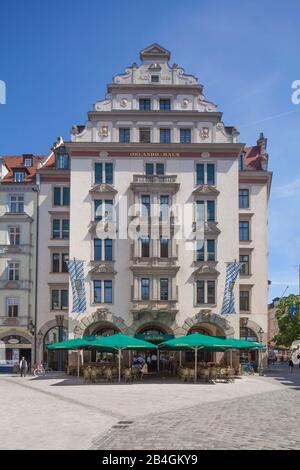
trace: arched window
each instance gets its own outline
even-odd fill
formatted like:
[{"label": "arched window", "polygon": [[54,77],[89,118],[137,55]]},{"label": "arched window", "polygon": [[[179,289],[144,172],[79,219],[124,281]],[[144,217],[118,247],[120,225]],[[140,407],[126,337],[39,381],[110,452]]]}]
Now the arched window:
[{"label": "arched window", "polygon": [[258,338],[255,332],[251,329],[247,327],[241,327],[240,330],[240,339],[248,341],[258,341]]},{"label": "arched window", "polygon": [[[43,358],[44,363],[47,363],[50,368],[54,370],[59,370],[62,366],[64,371],[67,360],[68,355],[68,351],[48,350],[47,346],[51,344],[59,342],[59,327],[55,326],[49,330],[44,337]],[[68,332],[67,328],[62,328],[61,342],[68,339]]]}]

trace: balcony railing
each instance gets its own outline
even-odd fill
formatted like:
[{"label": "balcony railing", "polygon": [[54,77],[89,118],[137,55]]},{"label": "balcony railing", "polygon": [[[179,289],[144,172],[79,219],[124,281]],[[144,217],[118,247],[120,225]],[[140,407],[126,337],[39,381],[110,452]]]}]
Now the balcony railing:
[{"label": "balcony railing", "polygon": [[180,185],[177,181],[177,175],[155,175],[135,174],[133,176],[133,180],[131,184],[131,189],[135,191],[140,191],[144,190],[146,184],[147,191],[156,191],[161,187],[168,190],[170,192],[176,193],[179,189]]},{"label": "balcony railing", "polygon": [[132,301],[133,305],[133,310],[148,310],[152,311],[171,310],[175,310],[176,308],[176,304],[178,301],[177,297],[176,299],[168,300],[141,300],[135,299]]},{"label": "balcony railing", "polygon": [[140,175],[136,174],[134,175],[133,176],[133,183],[140,183],[144,184],[151,183],[151,184],[156,183],[163,183],[161,184],[168,183],[176,183],[177,177],[177,175]]}]

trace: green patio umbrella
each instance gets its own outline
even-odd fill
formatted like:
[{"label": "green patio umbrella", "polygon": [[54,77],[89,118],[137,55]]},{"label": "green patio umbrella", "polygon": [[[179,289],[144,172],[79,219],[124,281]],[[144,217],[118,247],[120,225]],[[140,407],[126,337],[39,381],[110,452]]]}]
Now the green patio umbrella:
[{"label": "green patio umbrella", "polygon": [[153,344],[143,340],[138,339],[136,338],[119,333],[114,335],[98,337],[98,338],[90,343],[89,349],[101,349],[105,348],[113,350],[118,351],[119,383],[121,380],[121,351],[124,350],[149,349],[157,349],[157,346]]},{"label": "green patio umbrella", "polygon": [[180,337],[164,342],[159,345],[159,348],[163,349],[176,350],[180,350],[193,349],[195,352],[195,382],[197,378],[197,353],[199,349],[204,349],[218,351],[223,351],[235,349],[252,349],[265,347],[259,343],[253,342],[249,342],[244,340],[230,339],[226,339],[214,336],[205,335],[197,333],[192,334]]},{"label": "green patio umbrella", "polygon": [[95,336],[85,336],[85,337],[68,340],[61,342],[48,345],[47,348],[50,350],[77,350],[77,375],[79,378],[80,366],[80,350],[85,349],[87,349],[96,338]]}]

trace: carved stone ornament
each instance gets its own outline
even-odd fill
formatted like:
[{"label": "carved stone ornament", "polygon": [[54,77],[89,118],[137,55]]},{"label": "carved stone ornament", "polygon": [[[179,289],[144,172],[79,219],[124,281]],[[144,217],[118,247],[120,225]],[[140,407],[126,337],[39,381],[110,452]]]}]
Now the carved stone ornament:
[{"label": "carved stone ornament", "polygon": [[117,273],[108,265],[106,264],[100,264],[96,266],[89,271],[89,274],[108,274],[113,275]]},{"label": "carved stone ornament", "polygon": [[220,193],[219,192],[217,189],[210,185],[204,184],[205,185],[200,185],[193,191],[193,195],[197,196],[199,195],[216,196]]},{"label": "carved stone ornament", "polygon": [[101,158],[105,158],[108,157],[108,152],[106,151],[100,151],[99,154],[100,159]]},{"label": "carved stone ornament", "polygon": [[105,125],[101,126],[101,127],[99,131],[99,135],[101,138],[105,138],[108,137],[109,133],[109,131],[108,126]]},{"label": "carved stone ornament", "polygon": [[219,275],[219,271],[217,271],[213,266],[206,264],[201,265],[198,269],[194,271],[193,276],[196,277],[209,275],[213,275],[215,276]]},{"label": "carved stone ornament", "polygon": [[209,128],[207,127],[203,127],[200,132],[200,135],[202,139],[206,139],[209,138]]},{"label": "carved stone ornament", "polygon": [[125,98],[123,98],[120,102],[121,107],[125,108],[127,106],[128,102],[129,101]]},{"label": "carved stone ornament", "polygon": [[182,100],[182,106],[183,108],[187,108],[189,104],[189,100],[186,98]]},{"label": "carved stone ornament", "polygon": [[209,158],[210,157],[210,153],[208,152],[202,152],[201,155],[202,158]]}]

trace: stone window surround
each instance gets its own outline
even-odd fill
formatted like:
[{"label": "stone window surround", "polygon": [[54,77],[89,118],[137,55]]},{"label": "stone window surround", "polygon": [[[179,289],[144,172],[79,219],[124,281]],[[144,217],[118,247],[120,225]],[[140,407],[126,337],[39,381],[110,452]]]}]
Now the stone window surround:
[{"label": "stone window surround", "polygon": [[208,185],[214,187],[212,188],[217,188],[218,180],[218,159],[211,159],[207,158],[203,159],[202,158],[198,160],[195,159],[194,164],[194,183],[195,187],[199,186],[199,184],[197,184],[197,164],[204,164],[205,168],[204,173],[204,178],[205,182],[204,185],[207,185],[207,164],[214,164],[215,169],[215,173],[214,177],[215,183],[214,185]]},{"label": "stone window surround", "polygon": [[62,308],[57,309],[53,309],[52,306],[52,291],[55,290],[59,290],[59,296],[60,308],[61,306],[61,291],[63,290],[67,290],[69,295],[69,285],[64,283],[48,283],[49,289],[49,312],[60,312],[60,311],[64,312],[68,311],[68,310],[70,303],[70,297],[68,294],[68,307],[61,309]]},{"label": "stone window surround", "polygon": [[[204,236],[204,260],[197,260],[197,244],[198,240],[196,239],[195,238],[194,258],[194,262],[195,264],[200,263],[217,263],[218,257],[218,238],[217,236],[213,236],[207,235],[209,236]],[[208,254],[207,249],[207,240],[214,240],[215,244],[215,252],[214,250],[215,255],[215,259],[213,260],[208,260],[207,258]]]},{"label": "stone window surround", "polygon": [[240,314],[246,315],[247,314],[251,314],[252,308],[252,291],[253,285],[251,284],[239,284],[239,298],[238,300],[240,304],[240,293],[241,291],[245,291],[249,292],[249,310],[244,310],[238,309],[240,310]]},{"label": "stone window surround", "polygon": [[144,278],[148,278],[150,282],[150,296],[149,301],[160,301],[160,279],[168,279],[168,287],[169,291],[168,300],[177,300],[177,290],[176,277],[169,274],[164,273],[158,274],[153,275],[150,268],[149,271],[139,275],[133,277],[133,287],[132,292],[134,301],[142,301],[141,288],[141,280]]},{"label": "stone window surround", "polygon": [[[144,258],[146,259],[155,258],[159,258],[163,260],[171,258],[178,258],[178,245],[175,238],[171,236],[169,240],[168,254],[168,258],[160,258],[160,239],[155,239],[155,240],[150,238],[149,243],[149,257]],[[142,258],[142,245],[141,238],[134,241],[132,245],[133,246],[132,251],[134,258]]]},{"label": "stone window surround", "polygon": [[[106,184],[103,179],[103,183],[96,183],[95,180],[95,164],[98,163],[102,163],[103,167],[102,172],[102,176],[106,175],[105,174],[105,163],[111,163],[113,166],[113,184],[109,183],[110,187],[115,185],[115,170],[116,160],[108,157],[102,158],[96,157],[98,158],[93,159],[91,165],[91,173],[92,177],[91,186],[92,187],[98,184]],[[117,130],[119,133],[119,128]],[[121,127],[123,126],[118,126]]]},{"label": "stone window surround", "polygon": [[[218,284],[217,275],[206,275],[205,277],[203,276],[199,276],[195,277],[194,282],[194,307],[205,306],[210,308],[214,308],[218,305],[217,304]],[[214,304],[206,303],[208,302],[202,303],[198,303],[197,300],[197,281],[204,281],[205,285],[204,286],[204,291],[205,300],[207,300],[207,296],[208,290],[207,281],[214,281],[215,283],[215,302]]]},{"label": "stone window surround", "polygon": [[[97,274],[93,275],[93,276],[90,283],[90,296],[91,302],[89,303],[93,306],[104,305],[112,306],[114,304],[115,300],[114,296],[115,290],[115,282],[110,273],[106,273],[108,274]],[[108,303],[104,302],[104,281],[108,280],[107,281],[112,281],[112,302]],[[94,281],[101,281],[101,302],[95,302],[94,297]]]},{"label": "stone window surround", "polygon": [[[239,210],[243,216],[247,214],[247,213],[251,211],[251,199],[252,201],[251,192],[251,185],[246,185],[240,184],[238,190],[248,190],[248,198],[249,206],[247,207],[240,207],[239,205]],[[244,210],[245,212],[245,213],[243,212]]]},{"label": "stone window surround", "polygon": [[70,205],[63,205],[65,204],[55,205],[54,202],[54,190],[55,186],[57,188],[59,187],[61,190],[61,202],[63,202],[63,199],[62,188],[67,187],[71,189],[69,184],[66,184],[55,183],[51,184],[51,190],[52,198],[51,198],[53,210],[54,210],[59,207],[64,207],[64,208],[68,207],[69,209]]}]

